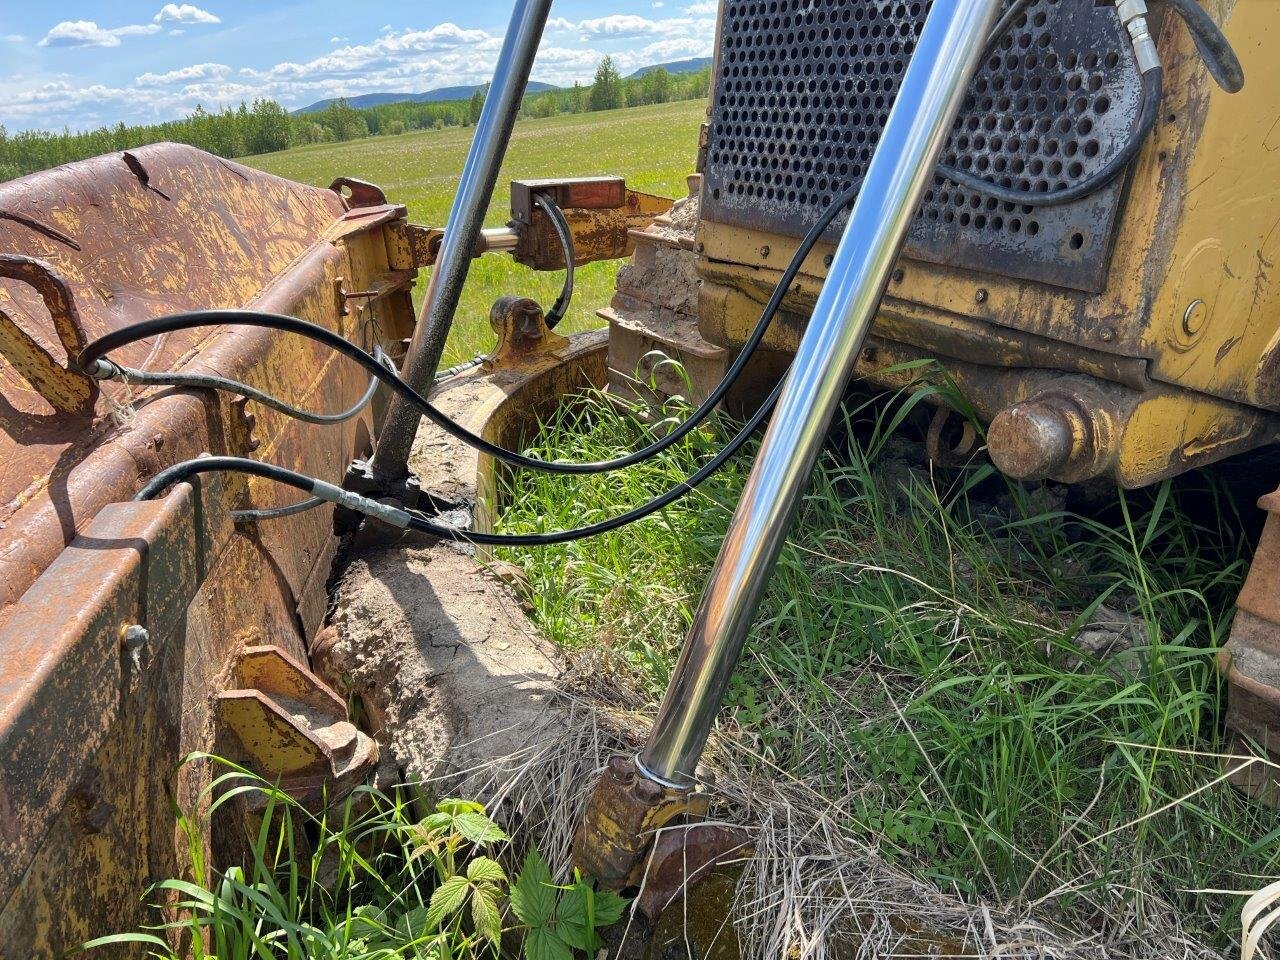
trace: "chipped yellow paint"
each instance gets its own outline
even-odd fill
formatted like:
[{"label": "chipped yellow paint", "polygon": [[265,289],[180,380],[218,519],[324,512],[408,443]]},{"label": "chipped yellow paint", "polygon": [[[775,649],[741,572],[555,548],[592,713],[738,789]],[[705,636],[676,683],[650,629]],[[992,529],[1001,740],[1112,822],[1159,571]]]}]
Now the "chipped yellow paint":
[{"label": "chipped yellow paint", "polygon": [[[1280,40],[1280,4],[1240,0],[1226,26],[1246,70],[1247,84],[1239,94],[1229,95],[1211,85],[1204,126],[1187,169],[1185,197],[1165,280],[1151,289],[1155,296],[1141,339],[1152,355],[1154,377],[1212,394],[1232,397],[1275,410],[1280,408],[1280,367],[1280,273],[1276,270],[1280,249],[1280,61],[1274,47]],[[1188,315],[1188,309],[1198,300],[1204,303]]]}]

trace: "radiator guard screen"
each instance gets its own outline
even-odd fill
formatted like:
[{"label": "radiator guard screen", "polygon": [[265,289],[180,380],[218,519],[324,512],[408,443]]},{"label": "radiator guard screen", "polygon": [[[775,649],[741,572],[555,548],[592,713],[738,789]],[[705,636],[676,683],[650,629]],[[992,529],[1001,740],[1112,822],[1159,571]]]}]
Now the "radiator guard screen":
[{"label": "radiator guard screen", "polygon": [[[709,221],[790,236],[802,236],[836,194],[863,175],[932,2],[926,0],[724,0],[718,75],[714,89],[703,193],[703,218]],[[943,156],[946,162],[1014,188],[1043,191],[1063,187],[1098,169],[1129,137],[1140,108],[1140,82],[1129,44],[1113,8],[1087,0],[1037,0],[985,60],[971,86]],[[1055,208],[1001,203],[938,178],[928,191],[909,236],[906,253],[910,258],[1095,292],[1102,290],[1124,190],[1124,178],[1089,198]],[[837,240],[847,217],[835,221],[827,238]]]}]

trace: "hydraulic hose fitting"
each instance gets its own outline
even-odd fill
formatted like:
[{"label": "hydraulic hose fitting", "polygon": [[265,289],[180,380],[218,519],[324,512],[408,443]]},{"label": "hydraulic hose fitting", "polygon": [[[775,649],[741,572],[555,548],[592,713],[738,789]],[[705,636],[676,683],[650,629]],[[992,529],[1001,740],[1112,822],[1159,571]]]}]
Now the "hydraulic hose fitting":
[{"label": "hydraulic hose fitting", "polygon": [[118,374],[118,369],[114,364],[107,360],[99,357],[87,365],[83,370],[86,375],[95,380],[109,380],[114,378]]},{"label": "hydraulic hose fitting", "polygon": [[1151,35],[1147,19],[1148,10],[1144,0],[1117,0],[1116,10],[1122,24],[1129,34],[1139,72],[1143,74],[1162,67],[1154,40]]}]

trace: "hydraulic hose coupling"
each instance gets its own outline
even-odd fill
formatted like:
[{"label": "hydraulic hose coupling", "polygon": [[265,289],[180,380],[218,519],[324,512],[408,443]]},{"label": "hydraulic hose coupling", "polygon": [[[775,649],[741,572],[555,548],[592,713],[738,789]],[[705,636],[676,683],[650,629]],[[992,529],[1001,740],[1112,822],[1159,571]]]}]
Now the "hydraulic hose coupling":
[{"label": "hydraulic hose coupling", "polygon": [[95,380],[108,380],[112,379],[117,375],[118,369],[114,364],[107,360],[100,358],[95,360],[83,371],[86,375]]},{"label": "hydraulic hose coupling", "polygon": [[1161,66],[1155,43],[1150,33],[1147,17],[1148,12],[1145,0],[1117,0],[1116,9],[1121,22],[1129,34],[1140,73],[1144,74]]}]

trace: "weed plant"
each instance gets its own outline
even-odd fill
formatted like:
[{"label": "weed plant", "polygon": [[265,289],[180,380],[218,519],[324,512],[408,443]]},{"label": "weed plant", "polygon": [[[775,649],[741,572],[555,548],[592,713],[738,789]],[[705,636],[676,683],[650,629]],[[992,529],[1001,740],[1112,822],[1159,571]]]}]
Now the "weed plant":
[{"label": "weed plant", "polygon": [[[509,838],[477,802],[441,799],[421,818],[414,811],[421,805],[362,786],[330,810],[314,815],[286,793],[232,762],[197,754],[222,770],[204,794],[209,811],[200,819],[179,811],[178,824],[188,840],[190,875],[161,881],[148,892],[158,911],[175,918],[151,928],[100,937],[80,947],[91,953],[110,947],[146,948],[149,956],[163,960],[474,960],[500,955],[535,960],[573,960],[602,946],[595,930],[619,920],[626,901],[576,876],[572,883],[557,886],[537,849],[529,849],[513,882],[501,860],[510,859]],[[202,840],[209,820],[225,804],[247,801],[260,812],[258,831],[246,840],[251,862],[219,872],[209,869]]]}]

